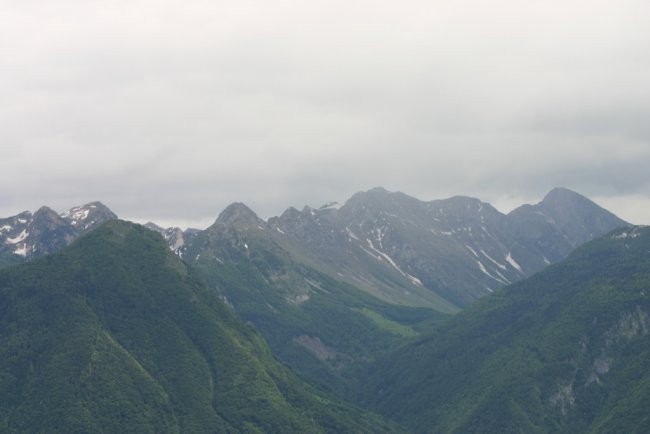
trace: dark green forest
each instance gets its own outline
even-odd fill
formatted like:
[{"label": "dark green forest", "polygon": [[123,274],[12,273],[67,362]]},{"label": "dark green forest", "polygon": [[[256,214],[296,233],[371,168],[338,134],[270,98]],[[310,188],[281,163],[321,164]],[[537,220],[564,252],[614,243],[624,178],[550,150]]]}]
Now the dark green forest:
[{"label": "dark green forest", "polygon": [[170,252],[159,235],[137,225],[114,220],[83,237],[61,252],[0,272],[0,397],[0,430],[10,432],[394,432],[397,428],[382,422],[380,418],[318,395],[275,359],[259,334],[244,323],[204,285],[194,272]]}]

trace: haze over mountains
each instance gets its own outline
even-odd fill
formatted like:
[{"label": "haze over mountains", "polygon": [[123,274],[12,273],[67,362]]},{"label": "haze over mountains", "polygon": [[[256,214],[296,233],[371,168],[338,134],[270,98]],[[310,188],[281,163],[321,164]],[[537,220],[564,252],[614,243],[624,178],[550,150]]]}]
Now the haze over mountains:
[{"label": "haze over mountains", "polygon": [[[338,278],[390,303],[414,306],[427,306],[447,313],[464,307],[495,289],[522,279],[563,258],[576,246],[627,223],[578,194],[566,189],[555,188],[537,205],[524,205],[505,215],[477,198],[459,197],[423,202],[402,193],[391,193],[380,187],[353,195],[343,206],[332,204],[316,209],[306,207],[301,211],[289,207],[281,216],[264,221],[242,203],[235,203],[223,211],[213,226],[203,231],[193,229],[161,228],[152,223],[147,226],[160,232],[174,251],[186,260],[195,260],[201,253],[194,242],[197,236],[218,227],[239,229],[239,247],[245,250],[246,236],[263,236],[283,245],[283,249],[294,251],[294,260],[307,262]],[[0,261],[9,262],[53,252],[70,243],[73,239],[100,224],[117,216],[98,201],[68,211],[59,215],[45,206],[32,215],[28,212],[0,220]]]},{"label": "haze over mountains", "polygon": [[[410,282],[414,293],[417,287],[424,287],[458,307],[463,307],[497,288],[519,280],[566,256],[576,246],[627,223],[583,197],[566,189],[554,189],[538,205],[525,205],[505,215],[478,199],[463,197],[423,202],[401,193],[394,193],[379,188],[354,195],[341,209],[325,208],[319,210],[305,209],[300,213],[291,209],[269,223],[310,249],[313,254],[340,270],[342,274],[363,286],[364,280],[377,284],[370,267],[376,262],[382,263]],[[385,293],[379,294],[396,302],[411,304],[407,298]]]},{"label": "haze over mountains", "polygon": [[[414,432],[478,432],[510,430],[514,432],[603,431],[624,426],[619,418],[635,421],[632,430],[645,427],[637,416],[647,395],[644,383],[620,406],[621,392],[642,375],[647,324],[644,300],[647,284],[646,229],[631,226],[574,191],[554,188],[539,204],[522,206],[505,215],[478,199],[460,197],[426,202],[378,188],[352,196],[344,205],[331,204],[318,208],[291,209],[265,222],[243,203],[230,204],[206,230],[159,227],[151,222],[144,227],[124,222],[98,201],[59,214],[45,207],[0,220],[0,266],[31,262],[0,272],[0,294],[3,312],[0,332],[8,344],[0,374],[0,389],[8,404],[0,417],[0,426],[26,432],[37,427],[32,420],[56,420],[58,414],[68,414],[51,427],[101,432],[99,420],[114,420],[116,429],[174,432],[201,427],[222,431],[399,432],[400,428],[382,420],[381,416],[394,420]],[[382,416],[351,408],[345,401],[361,404]],[[621,288],[633,288],[630,298],[621,296]],[[54,403],[49,410],[39,405],[44,399]],[[131,387],[141,383],[145,396]],[[107,407],[106,396],[120,404]]]}]

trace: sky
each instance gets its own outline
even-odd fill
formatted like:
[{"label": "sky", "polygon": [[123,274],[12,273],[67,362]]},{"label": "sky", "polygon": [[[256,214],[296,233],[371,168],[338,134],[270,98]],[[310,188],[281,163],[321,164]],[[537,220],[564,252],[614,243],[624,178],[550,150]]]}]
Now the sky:
[{"label": "sky", "polygon": [[280,214],[288,207],[318,206],[331,201],[344,202],[352,193],[380,186],[428,201],[458,195],[478,197],[505,212],[523,203],[536,203],[556,185],[573,189],[634,224],[650,223],[650,2],[631,0],[494,0],[404,1],[184,0],[0,1],[0,203],[0,217],[46,205],[58,211],[95,200],[102,201],[125,220],[206,228],[230,202],[242,201],[264,218]]}]

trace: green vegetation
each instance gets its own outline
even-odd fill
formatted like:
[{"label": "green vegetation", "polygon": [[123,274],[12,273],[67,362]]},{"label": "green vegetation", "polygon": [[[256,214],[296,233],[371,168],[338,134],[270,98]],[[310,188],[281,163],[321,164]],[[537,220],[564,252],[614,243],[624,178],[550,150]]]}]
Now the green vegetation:
[{"label": "green vegetation", "polygon": [[377,417],[319,396],[274,359],[262,338],[254,329],[245,325],[205,287],[194,271],[172,255],[159,235],[140,226],[114,220],[81,238],[60,253],[0,271],[0,409],[0,432],[171,432],[395,432],[398,428],[385,424]]},{"label": "green vegetation", "polygon": [[[216,289],[236,310],[239,315],[263,335],[276,356],[316,387],[337,396],[347,396],[356,386],[356,371],[364,368],[368,362],[405,342],[405,337],[416,335],[414,329],[428,321],[433,322],[446,316],[424,308],[412,308],[389,305],[350,286],[319,273],[312,269],[302,268],[299,274],[291,270],[291,263],[285,268],[277,265],[272,269],[248,262],[220,264],[207,264],[199,262],[195,266],[210,286]],[[330,354],[325,357],[315,349],[300,342],[300,336],[319,339],[328,350]],[[312,286],[305,287],[307,281],[312,282]],[[254,252],[254,247],[249,243],[250,249]]]},{"label": "green vegetation", "polygon": [[399,336],[406,337],[412,337],[418,334],[410,327],[404,325],[392,320],[386,318],[381,315],[375,311],[365,307],[363,309],[357,310],[367,317],[375,324],[382,329]]},{"label": "green vegetation", "polygon": [[185,254],[185,258],[200,274],[207,284],[229,303],[243,320],[253,325],[266,340],[275,355],[312,385],[336,398],[350,396],[357,387],[357,373],[371,361],[404,343],[409,338],[448,316],[430,309],[392,305],[380,300],[324,271],[318,263],[312,262],[295,246],[287,243],[283,237],[275,236],[276,232],[260,230],[256,224],[215,225],[197,237]]},{"label": "green vegetation", "polygon": [[619,231],[583,246],[562,263],[555,265],[525,281],[495,293],[437,327],[433,333],[420,337],[371,367],[360,382],[368,386],[363,389],[361,401],[383,414],[400,422],[416,432],[544,432],[650,432],[650,418],[647,413],[650,403],[650,228],[636,228]]}]

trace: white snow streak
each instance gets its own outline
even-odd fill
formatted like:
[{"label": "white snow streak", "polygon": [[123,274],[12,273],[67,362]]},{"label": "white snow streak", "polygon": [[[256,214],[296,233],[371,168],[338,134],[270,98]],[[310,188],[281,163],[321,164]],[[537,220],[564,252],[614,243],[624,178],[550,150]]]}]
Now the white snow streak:
[{"label": "white snow streak", "polygon": [[72,220],[71,224],[76,225],[76,222],[86,220],[91,210],[81,207],[77,207],[69,210],[62,214],[61,215],[62,217],[71,219]]},{"label": "white snow streak", "polygon": [[8,239],[4,242],[7,244],[16,244],[24,240],[29,234],[26,230],[25,228],[18,237],[14,238],[6,238]]},{"label": "white snow streak", "polygon": [[478,258],[478,255],[474,249],[469,246],[470,245],[465,244],[464,246],[471,251],[474,256]]},{"label": "white snow streak", "polygon": [[359,241],[359,239],[352,231],[349,227],[346,227],[346,231],[349,237],[358,241]]},{"label": "white snow streak", "polygon": [[417,278],[405,272],[394,262],[392,258],[383,252],[375,248],[371,240],[367,239],[366,241],[368,242],[370,248],[379,255],[381,255],[379,259],[383,258],[405,277],[409,279],[412,283],[421,286],[423,286],[421,281]]},{"label": "white snow streak", "polygon": [[505,265],[498,262],[488,255],[485,251],[481,249],[481,253],[488,259],[496,265],[503,270],[506,270],[507,268]]},{"label": "white snow streak", "polygon": [[479,261],[477,261],[477,263],[482,273],[483,273],[493,279],[505,285],[506,284],[508,283],[499,278],[494,276],[487,271],[483,264]]},{"label": "white snow streak", "polygon": [[[511,252],[508,252],[507,256],[506,254],[505,260],[513,267],[518,271],[523,274],[524,274],[522,269],[520,265],[515,261],[511,254]],[[545,257],[544,259],[548,264],[548,261]]]}]

